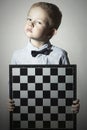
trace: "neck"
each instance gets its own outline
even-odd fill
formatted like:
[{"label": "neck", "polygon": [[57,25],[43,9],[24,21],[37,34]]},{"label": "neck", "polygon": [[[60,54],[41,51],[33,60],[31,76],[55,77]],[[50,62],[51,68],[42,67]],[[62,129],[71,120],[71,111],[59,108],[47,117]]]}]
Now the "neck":
[{"label": "neck", "polygon": [[38,48],[39,48],[45,44],[47,42],[45,41],[40,41],[32,39],[30,39],[31,42],[33,46],[37,47]]}]

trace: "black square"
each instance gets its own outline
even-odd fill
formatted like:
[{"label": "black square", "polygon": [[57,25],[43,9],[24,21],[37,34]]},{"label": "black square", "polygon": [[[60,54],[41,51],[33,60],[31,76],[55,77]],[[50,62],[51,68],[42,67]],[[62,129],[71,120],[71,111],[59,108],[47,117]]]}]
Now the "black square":
[{"label": "black square", "polygon": [[28,88],[27,83],[20,83],[20,90],[27,90]]},{"label": "black square", "polygon": [[65,127],[65,121],[59,121],[58,123],[58,127],[62,129],[66,128]]},{"label": "black square", "polygon": [[43,119],[43,114],[36,114],[36,120],[39,121],[37,120],[42,121]]},{"label": "black square", "polygon": [[43,113],[50,113],[50,107],[48,106],[43,106]]},{"label": "black square", "polygon": [[50,121],[43,121],[43,128],[50,128]]},{"label": "black square", "polygon": [[67,67],[69,68],[66,68],[66,75],[73,75],[73,69],[71,67]]},{"label": "black square", "polygon": [[20,106],[16,106],[14,110],[14,113],[20,113]]},{"label": "black square", "polygon": [[74,84],[72,83],[66,83],[66,90],[73,90],[74,88]]},{"label": "black square", "polygon": [[15,129],[18,128],[16,129],[20,128],[20,121],[14,121],[13,124],[13,129]]},{"label": "black square", "polygon": [[58,104],[58,99],[54,98],[52,98],[51,101],[51,105],[53,106],[57,106]]},{"label": "black square", "polygon": [[66,120],[69,121],[73,121],[74,115],[72,114],[66,114]]},{"label": "black square", "polygon": [[20,83],[20,76],[13,76],[13,83]]},{"label": "black square", "polygon": [[50,76],[43,76],[43,83],[50,83]]},{"label": "black square", "polygon": [[65,106],[59,106],[58,109],[58,113],[65,113]]},{"label": "black square", "polygon": [[36,106],[42,106],[43,104],[43,99],[37,98],[36,101]]},{"label": "black square", "polygon": [[35,76],[28,76],[28,83],[35,83]]},{"label": "black square", "polygon": [[28,99],[24,98],[21,98],[21,106],[27,106],[28,104]]},{"label": "black square", "polygon": [[43,85],[40,83],[36,83],[35,86],[36,90],[43,90]]},{"label": "black square", "polygon": [[13,98],[20,98],[20,91],[13,91]]},{"label": "black square", "polygon": [[58,75],[58,69],[56,68],[51,68],[51,75]]},{"label": "black square", "polygon": [[29,106],[28,109],[28,113],[35,113],[35,107],[33,106]]},{"label": "black square", "polygon": [[50,91],[43,91],[43,98],[50,98]]},{"label": "black square", "polygon": [[51,83],[51,90],[58,90],[58,84],[56,83]]},{"label": "black square", "polygon": [[71,106],[72,105],[73,99],[71,98],[66,98],[66,106]]},{"label": "black square", "polygon": [[58,119],[58,114],[51,114],[51,120],[53,121],[57,121]]},{"label": "black square", "polygon": [[35,75],[42,75],[42,68],[36,68],[35,71]]},{"label": "black square", "polygon": [[28,98],[35,98],[35,91],[28,91]]},{"label": "black square", "polygon": [[22,120],[26,121],[25,120],[27,121],[28,119],[28,114],[24,114],[26,113],[22,114],[21,115],[21,120],[24,121]]},{"label": "black square", "polygon": [[27,75],[27,68],[21,68],[20,71],[20,75]]},{"label": "black square", "polygon": [[58,97],[61,98],[65,98],[65,91],[58,91]]},{"label": "black square", "polygon": [[35,128],[35,121],[28,121],[28,128]]},{"label": "black square", "polygon": [[58,76],[58,82],[61,83],[65,83],[65,76]]}]

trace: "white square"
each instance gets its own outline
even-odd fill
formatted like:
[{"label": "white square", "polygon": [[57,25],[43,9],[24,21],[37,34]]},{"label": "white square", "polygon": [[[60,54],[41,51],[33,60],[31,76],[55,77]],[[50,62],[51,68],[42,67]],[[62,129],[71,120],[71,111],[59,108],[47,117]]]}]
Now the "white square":
[{"label": "white square", "polygon": [[43,75],[50,75],[50,68],[43,68]]},{"label": "white square", "polygon": [[65,75],[65,68],[58,68],[58,75]]},{"label": "white square", "polygon": [[28,81],[28,77],[26,76],[20,76],[20,83],[27,83]]},{"label": "white square", "polygon": [[58,91],[51,91],[51,98],[58,98]]},{"label": "white square", "polygon": [[50,106],[50,99],[43,99],[43,106]]},{"label": "white square", "polygon": [[58,130],[58,121],[51,121],[51,128],[55,129],[56,127]]},{"label": "white square", "polygon": [[58,83],[58,90],[62,90],[61,91],[66,89],[65,83]]},{"label": "white square", "polygon": [[35,94],[36,98],[43,98],[43,91],[36,91]]},{"label": "white square", "polygon": [[51,119],[50,115],[51,114],[43,114],[43,121],[50,121],[50,117]]},{"label": "white square", "polygon": [[73,91],[66,91],[66,98],[73,98]]},{"label": "white square", "polygon": [[20,74],[20,68],[13,68],[12,71],[12,75],[15,76],[19,76]]},{"label": "white square", "polygon": [[31,75],[29,76],[34,75],[35,75],[35,68],[28,68],[28,75]]},{"label": "white square", "polygon": [[43,128],[43,122],[41,121],[36,121],[36,128]]},{"label": "white square", "polygon": [[57,113],[58,115],[58,106],[51,106],[51,113]]},{"label": "white square", "polygon": [[14,99],[15,104],[16,106],[20,106],[20,99]]},{"label": "white square", "polygon": [[21,128],[28,128],[28,121],[21,121]]},{"label": "white square", "polygon": [[66,103],[65,99],[58,99],[58,106],[65,106],[66,104]]},{"label": "white square", "polygon": [[71,76],[66,76],[66,83],[73,83],[74,79],[73,81],[73,75]]},{"label": "white square", "polygon": [[28,92],[26,91],[20,91],[20,97],[23,98],[28,98]]},{"label": "white square", "polygon": [[72,130],[73,126],[73,121],[66,121],[66,127],[67,129],[71,128]]},{"label": "white square", "polygon": [[16,90],[20,90],[20,84],[18,83],[13,83],[13,91]]},{"label": "white square", "polygon": [[13,121],[20,121],[20,114],[16,113],[18,114],[14,113],[13,114]]},{"label": "white square", "polygon": [[58,76],[50,76],[51,78],[51,83],[58,83]]},{"label": "white square", "polygon": [[21,113],[28,113],[28,107],[26,106],[21,106],[20,109]]},{"label": "white square", "polygon": [[35,84],[33,83],[28,83],[28,90],[35,90]]},{"label": "white square", "polygon": [[71,106],[66,106],[66,113],[70,113],[69,114],[74,112],[71,110]]},{"label": "white square", "polygon": [[66,114],[58,114],[58,121],[65,121],[66,120],[65,115]]},{"label": "white square", "polygon": [[35,83],[43,83],[43,79],[42,76],[35,76]]},{"label": "white square", "polygon": [[50,90],[50,83],[43,83],[43,90]]},{"label": "white square", "polygon": [[36,106],[36,113],[43,113],[43,107],[41,106]]},{"label": "white square", "polygon": [[31,121],[35,121],[35,114],[33,114],[29,113],[28,116],[28,120]]},{"label": "white square", "polygon": [[28,99],[28,105],[31,106],[35,106],[35,99]]}]

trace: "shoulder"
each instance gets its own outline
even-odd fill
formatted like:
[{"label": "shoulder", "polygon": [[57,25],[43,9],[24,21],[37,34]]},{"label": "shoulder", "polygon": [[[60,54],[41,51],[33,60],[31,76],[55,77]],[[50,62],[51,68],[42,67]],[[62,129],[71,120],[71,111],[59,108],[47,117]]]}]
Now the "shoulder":
[{"label": "shoulder", "polygon": [[53,45],[52,44],[53,54],[60,56],[66,56],[67,54],[67,52],[63,49]]},{"label": "shoulder", "polygon": [[11,63],[11,64],[15,64],[19,62],[23,57],[25,57],[26,52],[27,50],[25,46],[24,48],[20,49],[14,51],[12,56]]},{"label": "shoulder", "polygon": [[50,53],[49,60],[53,63],[55,63],[61,65],[66,64],[70,64],[69,61],[68,55],[66,51],[63,49],[56,46],[52,45],[52,50],[54,50]]}]

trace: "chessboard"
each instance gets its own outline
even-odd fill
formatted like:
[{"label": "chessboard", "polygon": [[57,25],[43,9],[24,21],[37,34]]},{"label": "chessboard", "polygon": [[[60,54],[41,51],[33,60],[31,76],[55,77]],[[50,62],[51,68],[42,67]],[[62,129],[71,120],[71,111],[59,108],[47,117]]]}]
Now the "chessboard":
[{"label": "chessboard", "polygon": [[55,65],[9,65],[9,90],[10,98],[14,100],[15,104],[15,108],[13,112],[10,112],[10,130],[37,130],[49,129],[58,130],[76,130],[76,114],[73,113],[71,109],[72,101],[76,99],[76,65],[61,65],[63,66]]}]

